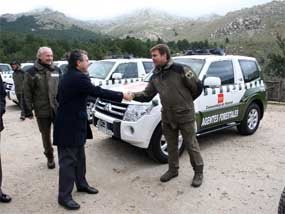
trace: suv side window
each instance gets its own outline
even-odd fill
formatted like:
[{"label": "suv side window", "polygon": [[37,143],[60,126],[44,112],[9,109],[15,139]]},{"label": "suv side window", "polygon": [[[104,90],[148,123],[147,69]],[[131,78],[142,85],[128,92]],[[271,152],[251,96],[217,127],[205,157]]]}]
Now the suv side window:
[{"label": "suv side window", "polygon": [[224,85],[229,84],[233,84],[234,82],[234,72],[233,65],[231,60],[223,60],[225,61],[220,61],[211,63],[207,72],[207,76],[214,77],[219,77],[221,80],[221,84]]},{"label": "suv side window", "polygon": [[256,62],[249,60],[239,60],[239,63],[243,74],[244,80],[245,82],[249,82],[259,77],[260,73],[259,69],[256,63]]},{"label": "suv side window", "polygon": [[146,74],[152,71],[154,67],[154,66],[153,62],[143,62],[143,64]]},{"label": "suv side window", "polygon": [[120,73],[122,74],[122,78],[124,79],[129,78],[138,78],[138,72],[137,63],[133,63],[134,62],[130,63],[124,63],[119,65],[116,69],[114,73]]}]

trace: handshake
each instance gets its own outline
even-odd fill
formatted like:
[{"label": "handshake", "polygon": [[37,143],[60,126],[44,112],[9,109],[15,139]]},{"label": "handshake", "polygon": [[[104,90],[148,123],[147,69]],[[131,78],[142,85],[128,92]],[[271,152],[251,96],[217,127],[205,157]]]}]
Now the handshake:
[{"label": "handshake", "polygon": [[128,100],[126,101],[130,101],[133,100],[135,96],[133,92],[127,91],[129,92],[124,92],[123,95],[123,99]]}]

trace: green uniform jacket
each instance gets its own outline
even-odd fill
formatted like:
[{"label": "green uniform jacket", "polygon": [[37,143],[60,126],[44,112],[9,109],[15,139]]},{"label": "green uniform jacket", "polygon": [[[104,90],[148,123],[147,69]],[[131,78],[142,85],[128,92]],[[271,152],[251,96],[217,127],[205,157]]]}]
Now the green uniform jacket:
[{"label": "green uniform jacket", "polygon": [[18,94],[22,94],[23,92],[23,85],[25,72],[21,69],[17,69],[19,70],[15,70],[13,73],[13,78],[15,89],[15,93]]},{"label": "green uniform jacket", "polygon": [[154,96],[159,93],[160,98],[162,106],[162,122],[171,124],[172,128],[177,128],[177,125],[189,122],[193,122],[195,119],[195,113],[193,101],[192,97],[196,97],[197,92],[198,88],[197,83],[198,79],[194,72],[188,67],[175,63],[171,59],[166,66],[157,68],[153,71],[153,75],[144,91],[135,93],[134,100],[141,102],[147,102],[151,101]]},{"label": "green uniform jacket", "polygon": [[53,118],[56,112],[58,105],[56,98],[58,87],[60,74],[60,70],[52,64],[53,65],[46,65],[40,64],[38,60],[37,60],[32,68],[28,69],[25,74],[24,81],[24,96],[27,107],[26,115],[32,115],[32,110],[34,109],[36,117],[41,118],[46,118],[51,117]]}]

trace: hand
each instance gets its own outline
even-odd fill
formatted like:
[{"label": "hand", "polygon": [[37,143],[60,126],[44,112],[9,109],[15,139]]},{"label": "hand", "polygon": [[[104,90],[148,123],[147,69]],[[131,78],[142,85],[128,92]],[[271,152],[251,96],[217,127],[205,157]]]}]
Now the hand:
[{"label": "hand", "polygon": [[128,93],[123,93],[123,97],[124,99],[129,101],[133,100],[134,96],[135,95],[131,92],[126,92]]}]

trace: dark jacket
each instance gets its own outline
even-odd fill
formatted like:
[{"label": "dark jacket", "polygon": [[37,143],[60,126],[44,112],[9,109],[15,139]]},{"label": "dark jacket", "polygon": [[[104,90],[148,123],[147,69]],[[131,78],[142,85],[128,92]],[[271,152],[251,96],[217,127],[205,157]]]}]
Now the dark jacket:
[{"label": "dark jacket", "polygon": [[58,99],[59,105],[54,125],[54,145],[65,147],[72,147],[84,145],[87,138],[88,130],[92,139],[92,135],[90,127],[88,123],[87,116],[86,108],[87,102],[87,97],[91,96],[96,98],[99,97],[116,101],[120,103],[124,95],[120,92],[116,92],[104,89],[97,86],[95,87],[91,82],[88,76],[79,71],[75,69],[69,69],[67,73],[63,75],[59,85],[58,94]]},{"label": "dark jacket", "polygon": [[5,112],[6,101],[5,99],[6,93],[4,85],[2,79],[1,74],[0,77],[0,133],[4,128],[3,123],[3,119],[2,117]]},{"label": "dark jacket", "polygon": [[177,127],[178,123],[182,123],[193,122],[195,118],[194,113],[195,113],[193,101],[196,96],[198,92],[198,86],[197,84],[198,80],[194,72],[188,67],[175,63],[171,59],[166,65],[162,67],[158,67],[153,71],[153,75],[144,91],[135,93],[135,97],[134,100],[142,102],[147,102],[151,101],[154,96],[159,93],[160,98],[162,106],[162,122],[171,124],[173,128]]},{"label": "dark jacket", "polygon": [[23,85],[25,72],[21,69],[20,68],[16,70],[13,73],[13,78],[15,89],[15,93],[18,94],[22,94],[23,92]]},{"label": "dark jacket", "polygon": [[27,112],[26,111],[27,116],[32,115],[32,110],[35,110],[36,117],[41,118],[46,118],[53,117],[56,112],[58,105],[56,98],[58,87],[59,80],[61,73],[59,69],[53,65],[43,65],[37,60],[34,65],[34,66],[27,70],[25,74],[24,81],[24,96],[26,104]]}]

